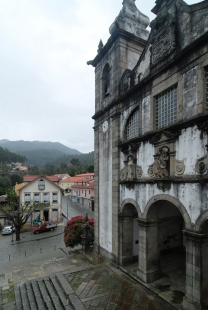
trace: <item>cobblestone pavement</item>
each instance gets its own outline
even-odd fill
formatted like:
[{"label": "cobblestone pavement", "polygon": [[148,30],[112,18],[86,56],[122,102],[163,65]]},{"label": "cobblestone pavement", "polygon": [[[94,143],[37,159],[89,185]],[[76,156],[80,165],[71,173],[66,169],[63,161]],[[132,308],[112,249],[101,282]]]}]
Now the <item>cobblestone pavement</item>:
[{"label": "cobblestone pavement", "polygon": [[[63,239],[64,224],[56,228],[53,232],[47,232],[40,234],[36,235],[32,235],[28,232],[21,233],[21,241],[19,242],[13,241],[12,244],[10,235],[6,236],[0,236],[0,245],[1,249],[0,254],[0,262],[5,261],[11,261],[21,257],[27,257],[32,255],[35,253],[39,253],[53,249],[58,248],[63,248],[65,245]],[[1,265],[0,268],[1,270]]]},{"label": "cobblestone pavement", "polygon": [[[49,250],[61,248],[65,247],[64,243],[63,238],[64,227],[66,222],[65,218],[63,223],[57,227],[57,229],[52,232],[47,232],[36,235],[31,234],[31,232],[25,232],[21,233],[21,242],[14,242],[16,241],[11,242],[12,236],[8,235],[2,236],[0,233],[0,249],[1,247],[0,256],[0,262],[5,261],[11,261],[21,257],[27,257],[32,255],[35,253],[41,253]],[[81,206],[74,204],[67,198],[64,196],[62,201],[64,214],[67,214],[69,218],[76,215],[81,214],[85,215],[86,209]],[[89,216],[91,217],[93,216],[93,212],[89,212]],[[14,240],[16,235],[13,235]],[[67,210],[67,205],[68,207],[68,213]]]},{"label": "cobblestone pavement", "polygon": [[172,308],[159,298],[137,283],[124,276],[121,272],[109,265],[104,264],[104,265],[93,267],[89,267],[84,270],[76,272],[75,270],[68,273],[64,273],[67,280],[72,289],[73,294],[77,296],[82,303],[85,309],[94,310],[102,310],[106,309],[111,310],[139,310],[137,309],[146,310],[168,310]]}]

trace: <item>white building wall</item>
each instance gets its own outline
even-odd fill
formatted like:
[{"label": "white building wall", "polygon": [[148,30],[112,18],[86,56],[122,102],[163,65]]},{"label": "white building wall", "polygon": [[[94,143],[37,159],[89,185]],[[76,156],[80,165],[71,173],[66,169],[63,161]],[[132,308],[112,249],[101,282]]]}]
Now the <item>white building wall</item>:
[{"label": "white building wall", "polygon": [[207,135],[205,134],[201,135],[201,131],[198,130],[197,126],[193,126],[195,127],[191,127],[182,130],[182,134],[180,135],[178,140],[176,142],[176,158],[180,160],[184,160],[185,167],[185,171],[184,174],[189,174],[187,175],[196,174],[195,169],[196,159],[203,157],[206,153],[206,149],[205,146],[207,143]]},{"label": "white building wall", "polygon": [[99,147],[99,189],[99,240],[100,246],[109,252],[112,252],[112,141],[111,122],[110,122],[108,130],[103,134],[102,127],[100,128]]},{"label": "white building wall", "polygon": [[130,198],[137,202],[140,208],[142,213],[143,213],[148,202],[151,199],[155,196],[160,194],[164,194],[169,195],[178,199],[183,205],[186,209],[191,219],[191,222],[195,224],[197,219],[203,211],[208,210],[208,184],[204,184],[203,188],[199,183],[192,183],[174,184],[172,183],[170,190],[163,192],[157,188],[157,184],[151,185],[153,184],[137,184],[134,190],[130,190],[125,187],[125,185],[121,185],[121,204],[126,199]]}]

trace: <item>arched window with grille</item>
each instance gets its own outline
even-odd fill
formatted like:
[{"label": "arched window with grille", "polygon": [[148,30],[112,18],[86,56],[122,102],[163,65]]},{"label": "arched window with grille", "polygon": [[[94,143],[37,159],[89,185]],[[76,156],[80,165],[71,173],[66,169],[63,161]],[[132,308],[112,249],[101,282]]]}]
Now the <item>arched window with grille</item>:
[{"label": "arched window with grille", "polygon": [[126,124],[125,133],[125,138],[128,140],[135,138],[139,136],[139,110],[137,109],[131,114]]}]

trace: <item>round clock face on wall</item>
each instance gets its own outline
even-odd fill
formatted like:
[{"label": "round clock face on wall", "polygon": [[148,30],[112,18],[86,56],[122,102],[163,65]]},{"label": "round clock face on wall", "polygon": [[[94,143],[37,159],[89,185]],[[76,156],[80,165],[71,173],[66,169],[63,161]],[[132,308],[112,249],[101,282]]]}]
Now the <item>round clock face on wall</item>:
[{"label": "round clock face on wall", "polygon": [[108,123],[106,120],[102,125],[102,127],[103,133],[107,132],[108,128]]}]

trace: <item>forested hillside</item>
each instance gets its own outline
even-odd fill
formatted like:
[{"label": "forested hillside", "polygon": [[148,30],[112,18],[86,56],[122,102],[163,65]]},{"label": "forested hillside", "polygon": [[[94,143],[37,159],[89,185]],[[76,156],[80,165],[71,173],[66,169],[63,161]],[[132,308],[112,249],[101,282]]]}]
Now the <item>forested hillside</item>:
[{"label": "forested hillside", "polygon": [[28,159],[24,156],[22,156],[18,154],[11,152],[10,151],[10,150],[0,147],[0,162],[3,163],[19,162],[23,163]]}]

